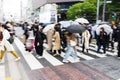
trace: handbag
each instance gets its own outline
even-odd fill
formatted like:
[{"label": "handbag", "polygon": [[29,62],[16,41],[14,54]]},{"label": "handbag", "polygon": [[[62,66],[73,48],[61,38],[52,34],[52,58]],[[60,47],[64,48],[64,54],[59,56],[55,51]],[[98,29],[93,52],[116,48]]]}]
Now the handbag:
[{"label": "handbag", "polygon": [[77,44],[77,42],[72,40],[70,40],[70,45],[72,46],[76,46]]}]

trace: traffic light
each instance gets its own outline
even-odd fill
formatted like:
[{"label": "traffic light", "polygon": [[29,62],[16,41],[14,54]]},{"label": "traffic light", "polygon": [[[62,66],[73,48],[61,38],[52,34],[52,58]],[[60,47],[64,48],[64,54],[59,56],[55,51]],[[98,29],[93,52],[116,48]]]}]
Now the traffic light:
[{"label": "traffic light", "polygon": [[116,13],[114,12],[112,12],[111,17],[113,19],[115,19],[116,15]]},{"label": "traffic light", "polygon": [[116,18],[115,17],[115,15],[112,15],[112,19]]}]

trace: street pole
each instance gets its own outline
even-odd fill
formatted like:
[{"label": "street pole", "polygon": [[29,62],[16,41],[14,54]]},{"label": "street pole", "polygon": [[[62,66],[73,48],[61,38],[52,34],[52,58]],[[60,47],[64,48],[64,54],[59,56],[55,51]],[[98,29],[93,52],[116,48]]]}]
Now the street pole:
[{"label": "street pole", "polygon": [[22,13],[22,0],[20,0],[20,12],[21,20],[22,22],[22,16],[23,18]]},{"label": "street pole", "polygon": [[106,4],[106,0],[104,0],[103,11],[102,17],[102,21],[105,21],[105,14]]},{"label": "street pole", "polygon": [[97,8],[96,19],[96,24],[98,22],[99,18],[99,6],[100,0],[97,0]]}]

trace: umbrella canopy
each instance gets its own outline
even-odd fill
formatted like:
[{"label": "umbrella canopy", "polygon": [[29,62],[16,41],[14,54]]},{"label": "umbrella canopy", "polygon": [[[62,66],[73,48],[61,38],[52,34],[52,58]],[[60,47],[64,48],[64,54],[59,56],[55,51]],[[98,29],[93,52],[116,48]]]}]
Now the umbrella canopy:
[{"label": "umbrella canopy", "polygon": [[83,18],[79,18],[74,21],[81,23],[89,24],[89,21],[87,19]]},{"label": "umbrella canopy", "polygon": [[113,29],[111,28],[112,27],[106,24],[102,24],[104,25],[99,25],[96,30],[97,35],[99,35],[100,31],[100,27],[101,29],[103,27],[106,33],[109,34],[113,32]]},{"label": "umbrella canopy", "polygon": [[47,25],[43,30],[43,31],[45,34],[48,30],[53,29],[54,29],[55,24],[49,24],[51,25]]},{"label": "umbrella canopy", "polygon": [[59,23],[61,24],[62,28],[66,28],[71,25],[73,21],[60,21]]},{"label": "umbrella canopy", "polygon": [[98,24],[94,24],[96,25],[92,26],[92,31],[96,31],[96,30],[99,25]]},{"label": "umbrella canopy", "polygon": [[81,33],[86,30],[86,28],[80,25],[72,25],[68,26],[68,28],[66,28],[67,31],[73,33]]}]

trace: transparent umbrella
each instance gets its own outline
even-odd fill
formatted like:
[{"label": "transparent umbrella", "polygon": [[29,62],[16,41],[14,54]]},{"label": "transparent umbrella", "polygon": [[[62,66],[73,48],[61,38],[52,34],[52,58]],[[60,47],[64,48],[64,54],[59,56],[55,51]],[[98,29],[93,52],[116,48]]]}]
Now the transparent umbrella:
[{"label": "transparent umbrella", "polygon": [[102,24],[104,25],[99,25],[96,30],[97,35],[99,35],[100,31],[100,27],[101,29],[103,27],[106,33],[109,34],[113,32],[113,29],[111,28],[112,27],[106,24]]},{"label": "transparent umbrella", "polygon": [[87,19],[83,18],[78,18],[74,21],[81,23],[89,24],[89,21]]},{"label": "transparent umbrella", "polygon": [[51,25],[47,25],[43,30],[43,31],[45,34],[48,30],[53,29],[54,29],[55,24],[49,24]]}]

